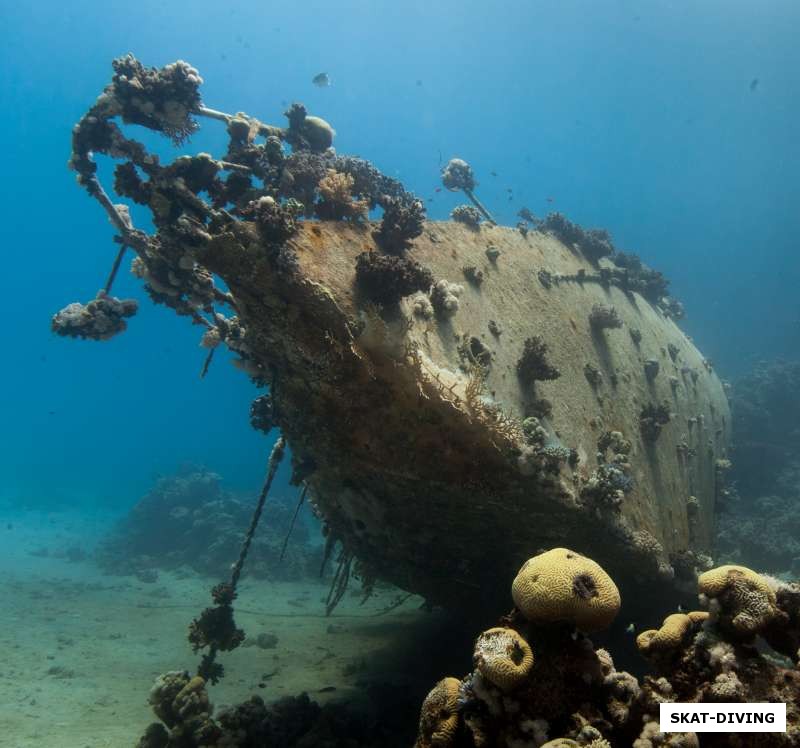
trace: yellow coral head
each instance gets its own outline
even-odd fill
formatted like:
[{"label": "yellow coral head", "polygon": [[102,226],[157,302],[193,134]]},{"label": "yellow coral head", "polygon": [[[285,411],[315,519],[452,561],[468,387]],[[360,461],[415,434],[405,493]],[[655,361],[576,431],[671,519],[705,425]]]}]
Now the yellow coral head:
[{"label": "yellow coral head", "polygon": [[534,657],[530,646],[518,632],[510,628],[498,627],[483,632],[476,641],[473,659],[476,666],[483,676],[502,690],[507,692],[512,690],[524,682],[534,663]]},{"label": "yellow coral head", "polygon": [[516,606],[528,620],[537,623],[567,622],[586,632],[598,631],[607,628],[617,615],[621,603],[618,589],[607,573],[594,561],[568,549],[556,548],[529,559],[521,568],[512,585],[512,596]]},{"label": "yellow coral head", "polygon": [[734,565],[724,565],[702,573],[698,579],[698,592],[707,598],[716,600],[718,605],[718,622],[724,627],[746,637],[757,634],[770,624],[785,616],[777,606],[775,592],[764,577],[746,567]]},{"label": "yellow coral head", "polygon": [[453,744],[458,724],[458,700],[460,681],[452,677],[446,677],[437,683],[424,700],[421,709],[418,736],[414,748],[446,748]]}]

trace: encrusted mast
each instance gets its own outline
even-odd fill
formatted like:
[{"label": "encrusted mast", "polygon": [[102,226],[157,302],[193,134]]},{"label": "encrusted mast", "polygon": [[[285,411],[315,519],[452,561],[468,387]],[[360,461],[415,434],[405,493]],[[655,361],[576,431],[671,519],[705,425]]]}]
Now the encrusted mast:
[{"label": "encrusted mast", "polygon": [[[726,457],[730,418],[722,386],[711,367],[673,322],[683,310],[667,293],[667,281],[634,256],[615,250],[607,231],[583,229],[557,213],[540,220],[526,210],[517,229],[498,226],[474,194],[475,177],[466,161],[453,158],[441,173],[445,188],[464,191],[474,205],[443,224],[426,221],[423,203],[365,160],[334,153],[332,126],[295,103],[286,111],[286,127],[271,126],[243,113],[225,114],[202,105],[199,73],[183,61],[152,70],[130,56],[115,60],[113,81],[74,129],[72,163],[81,185],[101,204],[117,230],[119,250],[105,288],[88,304],[71,304],[52,318],[55,333],[102,340],[123,331],[137,304],[111,296],[114,276],[128,247],[134,252],[133,268],[151,298],[202,326],[207,371],[214,349],[224,342],[256,384],[270,389],[253,403],[251,421],[262,431],[278,425],[292,449],[294,482],[302,483],[325,522],[330,552],[341,542],[329,605],[335,605],[353,572],[367,581],[378,575],[436,602],[458,606],[466,597],[496,598],[496,579],[508,576],[532,550],[561,540],[598,559],[647,610],[665,584],[691,583],[696,568],[709,564],[716,497],[723,490],[717,464]],[[228,148],[219,159],[203,153],[166,163],[124,134],[119,123],[142,124],[180,144],[196,130],[201,116],[226,124]],[[96,153],[115,158],[114,193],[151,211],[156,231],[150,235],[133,225],[126,206],[115,204],[97,180]]]}]

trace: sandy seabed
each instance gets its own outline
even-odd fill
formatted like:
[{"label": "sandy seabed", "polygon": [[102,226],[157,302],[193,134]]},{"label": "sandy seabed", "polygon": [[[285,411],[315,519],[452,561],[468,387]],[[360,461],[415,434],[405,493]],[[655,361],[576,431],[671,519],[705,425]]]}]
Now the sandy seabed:
[{"label": "sandy seabed", "polygon": [[[105,575],[90,558],[69,561],[62,553],[75,546],[89,550],[109,527],[109,518],[91,521],[79,514],[3,513],[0,537],[0,745],[9,748],[89,748],[133,746],[153,717],[146,700],[155,676],[168,670],[195,670],[200,656],[193,654],[185,638],[188,622],[210,603],[209,587],[218,580],[199,578],[192,572],[159,573],[156,582],[145,583],[134,577]],[[401,685],[415,659],[408,636],[409,626],[425,625],[416,597],[389,613],[382,613],[397,598],[397,590],[381,590],[363,605],[354,593],[347,595],[331,617],[323,616],[327,585],[316,583],[271,583],[243,578],[236,608],[236,621],[253,640],[261,633],[278,637],[275,648],[248,646],[220,656],[228,675],[209,692],[216,709],[259,693],[266,701],[306,691],[320,704],[332,699],[357,700],[365,684],[376,679]]]}]

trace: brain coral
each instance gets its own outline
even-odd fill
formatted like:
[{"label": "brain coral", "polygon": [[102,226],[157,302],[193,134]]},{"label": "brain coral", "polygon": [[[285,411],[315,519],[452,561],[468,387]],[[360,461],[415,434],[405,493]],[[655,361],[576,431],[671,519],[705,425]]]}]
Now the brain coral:
[{"label": "brain coral", "polygon": [[510,691],[523,682],[533,666],[534,660],[533,653],[529,645],[517,631],[509,628],[497,627],[483,632],[476,641],[473,658],[475,665],[483,676],[504,691]]},{"label": "brain coral", "polygon": [[698,591],[707,598],[713,600],[720,626],[742,636],[752,636],[763,630],[766,626],[785,615],[778,609],[774,590],[762,576],[744,566],[724,565],[701,574],[698,580]]},{"label": "brain coral", "polygon": [[458,724],[458,701],[460,681],[452,677],[446,677],[437,683],[424,700],[421,709],[418,736],[414,748],[445,748],[453,744]]},{"label": "brain coral", "polygon": [[606,572],[595,562],[568,549],[556,548],[534,557],[525,562],[512,584],[512,596],[516,606],[528,620],[537,623],[567,622],[586,632],[598,631],[608,627],[617,614],[621,603],[618,589]]},{"label": "brain coral", "polygon": [[695,623],[701,623],[708,618],[708,613],[701,611],[694,611],[688,614],[677,613],[666,616],[659,630],[648,630],[641,633],[636,640],[637,647],[644,654],[657,651],[661,652],[675,649],[681,645],[685,637]]}]

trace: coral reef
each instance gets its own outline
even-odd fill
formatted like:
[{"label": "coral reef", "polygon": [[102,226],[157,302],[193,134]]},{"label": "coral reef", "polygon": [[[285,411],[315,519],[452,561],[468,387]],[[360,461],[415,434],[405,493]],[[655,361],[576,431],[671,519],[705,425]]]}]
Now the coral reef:
[{"label": "coral reef", "polygon": [[[153,569],[177,569],[184,566],[209,577],[220,577],[228,573],[231,563],[236,559],[253,507],[253,498],[238,497],[223,489],[219,475],[197,468],[188,468],[185,472],[158,481],[151,491],[138,502],[97,551],[97,559],[101,566],[111,573],[134,574]],[[277,498],[268,506],[269,520],[254,539],[247,572],[256,578],[276,580],[316,579],[321,559],[321,549],[310,543],[310,533],[305,523],[298,523],[293,531],[291,543],[282,562],[279,555],[295,507],[291,502]]]},{"label": "coral reef", "polygon": [[[701,599],[710,610],[668,615],[660,628],[640,632],[636,644],[652,671],[640,680],[628,672],[617,670],[610,652],[598,648],[575,627],[578,623],[598,631],[611,623],[621,604],[615,585],[602,568],[590,560],[563,549],[553,549],[525,563],[511,589],[524,621],[516,611],[502,619],[501,627],[490,629],[479,636],[475,646],[474,670],[463,679],[447,678],[440,682],[423,705],[416,748],[438,745],[453,748],[487,748],[491,746],[535,746],[557,748],[581,746],[651,748],[658,746],[718,748],[733,745],[743,748],[800,745],[800,671],[754,646],[755,634],[775,636],[774,615],[782,616],[784,639],[769,642],[784,656],[800,639],[800,586],[780,583],[770,597],[771,582],[748,570],[714,569],[700,579]],[[716,702],[774,701],[787,703],[787,733],[660,733],[658,723],[660,702]],[[511,679],[497,678],[497,668],[487,667],[487,660],[501,662],[503,673],[513,673]],[[742,615],[749,620],[745,629],[731,623]],[[430,738],[441,724],[445,726],[436,742]],[[592,599],[601,601],[593,612],[587,605]],[[743,580],[748,593],[733,589]],[[597,596],[587,598],[586,592],[595,585]],[[515,652],[513,664],[505,659],[508,651]]]},{"label": "coral reef", "polygon": [[778,479],[800,452],[800,362],[775,361],[758,363],[752,372],[734,383],[733,396],[734,478],[740,491],[749,497],[764,496],[776,492]]},{"label": "coral reef", "polygon": [[758,362],[751,372],[734,383],[732,388],[733,432],[734,441],[732,468],[720,492],[719,501],[721,510],[717,530],[717,544],[720,557],[733,562],[741,562],[775,574],[800,574],[800,461],[797,457],[800,451],[800,362]]},{"label": "coral reef", "polygon": [[310,699],[307,694],[282,698],[269,705],[256,695],[235,706],[214,710],[202,678],[178,670],[159,676],[150,694],[149,702],[159,722],[152,723],[137,744],[137,748],[264,748],[268,747],[297,748],[348,746],[354,748],[377,746],[388,748],[403,748],[409,744],[404,738],[404,726],[398,723],[398,715],[404,715],[404,710],[398,708],[397,699],[390,701],[387,696],[375,705],[375,711],[380,713],[380,719],[359,713],[347,705],[332,703],[321,706]]}]

